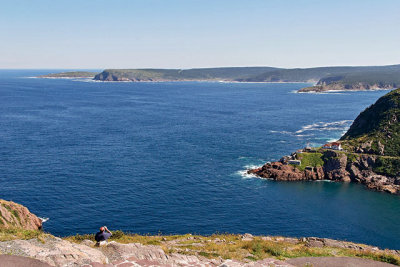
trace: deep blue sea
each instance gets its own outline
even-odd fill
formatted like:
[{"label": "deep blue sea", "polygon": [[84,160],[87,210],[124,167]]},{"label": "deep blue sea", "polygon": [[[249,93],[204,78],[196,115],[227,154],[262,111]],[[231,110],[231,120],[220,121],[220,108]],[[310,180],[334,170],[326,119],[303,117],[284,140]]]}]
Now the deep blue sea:
[{"label": "deep blue sea", "polygon": [[188,233],[209,234],[220,232],[291,236],[318,236],[371,244],[384,248],[400,249],[400,196],[366,190],[362,185],[325,182],[277,182],[245,176],[243,171],[250,166],[256,166],[281,157],[307,145],[320,145],[329,140],[339,138],[359,113],[378,99],[385,91],[314,94],[299,94],[294,91],[309,84],[222,83],[206,82],[126,83],[113,83],[52,79],[35,79],[30,77],[55,71],[35,70],[0,70],[0,198],[14,201],[25,205],[38,216],[51,218],[44,225],[46,231],[62,236],[78,233],[94,233],[101,225],[136,233],[165,234]]}]

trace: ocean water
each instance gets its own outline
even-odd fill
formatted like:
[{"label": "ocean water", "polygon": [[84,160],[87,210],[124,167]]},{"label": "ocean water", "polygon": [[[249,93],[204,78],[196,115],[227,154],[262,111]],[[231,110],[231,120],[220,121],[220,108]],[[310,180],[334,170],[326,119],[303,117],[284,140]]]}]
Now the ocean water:
[{"label": "ocean water", "polygon": [[95,232],[101,225],[134,233],[167,234],[189,233],[208,234],[220,232],[292,236],[318,236],[371,244],[384,248],[400,249],[400,196],[366,190],[362,185],[325,182],[277,182],[246,176],[243,170],[278,158],[306,145],[320,145],[327,141],[339,138],[359,113],[387,92],[385,91],[314,94],[299,94],[294,91],[309,84],[274,84],[197,82],[137,83],[109,83],[85,81],[26,78],[49,72],[44,70],[0,70],[0,198],[22,203],[38,216],[50,218],[44,225],[45,230],[59,236]]}]

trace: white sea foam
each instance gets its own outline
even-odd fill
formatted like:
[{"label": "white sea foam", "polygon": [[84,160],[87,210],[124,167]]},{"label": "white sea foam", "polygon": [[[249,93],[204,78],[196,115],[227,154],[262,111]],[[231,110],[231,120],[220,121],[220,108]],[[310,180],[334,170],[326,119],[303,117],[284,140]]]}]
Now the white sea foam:
[{"label": "white sea foam", "polygon": [[299,130],[294,133],[298,134],[302,133],[306,131],[327,131],[342,130],[342,131],[346,129],[352,121],[350,120],[340,120],[342,121],[328,122],[319,122],[303,126],[300,130]]},{"label": "white sea foam", "polygon": [[240,170],[236,172],[236,174],[241,176],[244,179],[255,178],[259,178],[254,174],[250,174],[249,175],[248,170],[253,169],[259,168],[263,165],[257,165],[252,164],[244,166],[245,169],[244,170]]},{"label": "white sea foam", "polygon": [[335,142],[338,140],[334,138],[331,139],[327,140],[327,143]]},{"label": "white sea foam", "polygon": [[46,218],[38,217],[42,222],[43,223],[47,222],[49,219],[50,218]]},{"label": "white sea foam", "polygon": [[298,92],[301,93],[310,94],[327,95],[345,95],[347,94],[346,91],[333,91],[321,92],[312,91],[308,92]]},{"label": "white sea foam", "polygon": [[72,79],[72,81],[85,82],[97,82],[91,78],[74,78],[76,79]]},{"label": "white sea foam", "polygon": [[283,131],[269,130],[270,133],[274,133],[285,134],[293,134],[291,132],[287,131]]},{"label": "white sea foam", "polygon": [[246,172],[249,170],[240,170],[239,172],[238,170],[236,174],[240,175],[243,179],[257,178],[258,177],[254,174],[250,174]]}]

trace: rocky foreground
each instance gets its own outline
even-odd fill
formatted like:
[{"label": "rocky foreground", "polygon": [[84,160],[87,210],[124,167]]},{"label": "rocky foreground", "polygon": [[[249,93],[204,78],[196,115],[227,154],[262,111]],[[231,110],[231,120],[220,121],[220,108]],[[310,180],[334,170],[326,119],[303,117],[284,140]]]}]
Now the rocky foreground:
[{"label": "rocky foreground", "polygon": [[226,234],[217,234],[210,236],[191,235],[153,236],[145,236],[126,234],[120,231],[115,231],[107,244],[100,246],[96,246],[93,234],[87,235],[79,235],[61,238],[39,231],[42,227],[41,220],[29,211],[26,207],[10,201],[0,200],[0,267],[29,266],[33,267],[64,266],[84,266],[88,267],[113,266],[125,267],[130,266],[276,266],[303,266],[311,263],[315,266],[387,266],[400,265],[400,251],[392,250],[382,250],[376,247],[348,242],[322,238],[297,238],[262,236]]},{"label": "rocky foreground", "polygon": [[[321,157],[324,163],[320,166],[312,166],[302,169],[297,166],[288,164],[283,160],[277,162],[267,163],[260,168],[248,170],[248,173],[257,175],[259,177],[271,179],[279,181],[304,181],[327,180],[342,182],[351,182],[360,183],[373,190],[391,193],[392,194],[400,194],[400,181],[399,177],[393,177],[377,174],[374,170],[377,164],[377,160],[379,156],[375,155],[361,154],[352,154],[331,150],[322,150]],[[288,160],[299,160],[302,155],[294,152]],[[303,155],[309,155],[312,153],[306,153]]]},{"label": "rocky foreground", "polygon": [[[176,239],[163,241],[161,245],[143,245],[139,243],[130,243],[124,244],[112,241],[102,247],[96,247],[92,240],[84,240],[79,244],[49,235],[39,239],[0,241],[0,261],[2,255],[12,255],[16,258],[7,258],[9,260],[30,262],[29,259],[39,260],[43,265],[36,266],[91,266],[95,267],[108,266],[210,266],[303,266],[308,262],[312,262],[313,258],[304,258],[300,257],[291,259],[273,257],[274,252],[270,250],[271,256],[259,260],[255,259],[256,255],[249,252],[245,260],[225,259],[219,256],[211,256],[204,253],[192,254],[192,247],[216,246],[233,241],[210,237],[205,243],[202,238],[189,235]],[[375,247],[328,239],[318,238],[307,238],[261,237],[253,237],[250,233],[239,237],[236,242],[251,245],[262,242],[274,244],[278,247],[286,244],[287,248],[294,249],[298,246],[304,246],[315,253],[323,251],[327,256],[327,250],[336,253],[340,256],[343,251],[353,251],[354,255],[367,258],[371,255],[381,255],[376,257],[400,265],[400,251],[382,251]],[[323,263],[340,261],[347,264],[357,262],[362,265],[350,265],[354,266],[393,266],[395,265],[370,260],[345,257],[320,257]],[[164,251],[172,247],[181,247],[181,251],[171,252]],[[327,266],[318,264],[312,266]]]}]

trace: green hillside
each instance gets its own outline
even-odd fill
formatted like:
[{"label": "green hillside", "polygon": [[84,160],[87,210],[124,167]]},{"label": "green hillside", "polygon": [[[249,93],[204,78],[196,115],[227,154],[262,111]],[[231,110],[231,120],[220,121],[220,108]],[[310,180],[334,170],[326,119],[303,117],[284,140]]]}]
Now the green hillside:
[{"label": "green hillside", "polygon": [[299,92],[339,90],[358,90],[381,89],[391,89],[400,87],[400,65],[388,65],[390,66],[327,67],[286,69],[270,67],[233,67],[211,68],[177,69],[107,69],[98,74],[91,72],[82,71],[55,73],[46,75],[38,76],[42,78],[71,78],[86,77],[90,78],[94,77],[94,80],[109,81],[133,81],[137,82],[146,81],[219,81],[242,82],[292,82],[317,83],[314,86],[301,89]]},{"label": "green hillside", "polygon": [[399,121],[400,115],[400,89],[396,89],[383,96],[375,103],[362,112],[355,120],[348,131],[340,140],[343,141],[343,145],[357,152],[389,156],[396,157],[400,157],[400,125]]},{"label": "green hillside", "polygon": [[392,66],[372,67],[367,67],[350,69],[346,72],[342,72],[334,74],[329,74],[322,77],[315,86],[304,88],[299,91],[301,92],[339,90],[360,90],[383,89],[391,89],[400,87],[400,65],[390,65]]},{"label": "green hillside", "polygon": [[233,81],[241,78],[250,76],[277,69],[272,67],[229,67],[227,68],[210,68],[188,69],[180,70],[182,69],[107,69],[95,76],[94,80],[117,81],[173,81],[196,80],[220,80]]},{"label": "green hillside", "polygon": [[372,72],[374,77],[376,72],[378,75],[377,80],[381,80],[380,74],[384,74],[388,73],[387,80],[391,80],[396,74],[400,74],[400,65],[390,65],[388,66],[367,66],[353,67],[349,66],[341,67],[326,67],[308,68],[286,69],[281,69],[269,71],[249,78],[243,79],[243,81],[262,82],[287,81],[296,82],[319,81],[318,84],[322,84],[326,78],[325,82],[333,78],[338,80],[343,78],[348,77],[348,80],[355,81],[363,81],[370,78]]}]

